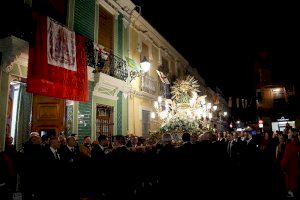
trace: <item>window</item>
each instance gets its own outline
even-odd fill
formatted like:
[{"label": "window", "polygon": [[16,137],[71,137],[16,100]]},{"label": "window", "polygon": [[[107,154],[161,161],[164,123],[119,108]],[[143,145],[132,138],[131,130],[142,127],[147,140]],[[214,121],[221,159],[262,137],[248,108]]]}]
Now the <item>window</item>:
[{"label": "window", "polygon": [[112,50],[113,48],[113,39],[114,33],[113,29],[114,21],[114,16],[108,12],[102,7],[100,5],[99,12],[99,23],[98,40],[99,44],[100,44],[107,48]]},{"label": "window", "polygon": [[147,45],[143,43],[142,44],[142,50],[140,56],[140,63],[142,61],[145,56],[146,58],[149,62],[149,49]]},{"label": "window", "polygon": [[170,63],[169,74],[170,76],[175,74],[175,65],[174,61],[171,61]]},{"label": "window", "polygon": [[113,125],[114,127],[113,118],[113,107],[108,106],[104,105],[97,105],[96,116],[96,131],[97,135],[101,135],[112,136],[113,132]]},{"label": "window", "polygon": [[262,93],[261,92],[257,92],[257,99],[260,104],[262,101]]},{"label": "window", "polygon": [[146,110],[142,110],[142,135],[144,138],[148,138],[149,137],[150,123],[150,111]]},{"label": "window", "polygon": [[169,74],[169,70],[170,72],[169,67],[169,62],[166,58],[162,57],[162,64],[160,68],[159,66],[159,70],[162,71],[167,77]]},{"label": "window", "polygon": [[155,95],[156,91],[157,83],[152,77],[148,75],[148,72],[142,76],[141,83],[141,91],[147,92],[147,93]]}]

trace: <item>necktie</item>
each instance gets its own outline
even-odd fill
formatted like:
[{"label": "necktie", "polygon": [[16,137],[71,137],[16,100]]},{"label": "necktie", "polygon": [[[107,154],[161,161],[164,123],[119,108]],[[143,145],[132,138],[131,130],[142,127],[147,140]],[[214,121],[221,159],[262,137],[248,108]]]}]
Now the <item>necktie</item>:
[{"label": "necktie", "polygon": [[228,146],[228,151],[229,157],[231,157],[231,153],[232,141],[229,141]]},{"label": "necktie", "polygon": [[59,155],[56,150],[55,154],[55,158],[58,160],[60,160]]}]

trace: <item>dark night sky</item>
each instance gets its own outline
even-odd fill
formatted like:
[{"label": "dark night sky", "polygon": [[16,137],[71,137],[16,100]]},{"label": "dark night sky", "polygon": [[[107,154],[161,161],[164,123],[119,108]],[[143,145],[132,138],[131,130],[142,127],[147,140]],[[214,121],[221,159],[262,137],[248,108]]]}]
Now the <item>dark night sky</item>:
[{"label": "dark night sky", "polygon": [[253,77],[252,69],[257,58],[257,52],[261,50],[265,50],[269,51],[273,70],[275,77],[278,77],[278,81],[296,80],[295,68],[298,68],[300,64],[300,30],[299,26],[300,16],[296,5],[272,4],[264,4],[260,3],[254,4],[228,4],[228,1],[221,4],[216,2],[209,4],[198,1],[179,1],[145,0],[132,0],[135,4],[141,6],[142,16],[159,32],[188,60],[192,67],[197,68],[200,75],[205,79],[207,84],[213,88],[215,85],[219,86],[226,96],[246,95],[250,94]]}]

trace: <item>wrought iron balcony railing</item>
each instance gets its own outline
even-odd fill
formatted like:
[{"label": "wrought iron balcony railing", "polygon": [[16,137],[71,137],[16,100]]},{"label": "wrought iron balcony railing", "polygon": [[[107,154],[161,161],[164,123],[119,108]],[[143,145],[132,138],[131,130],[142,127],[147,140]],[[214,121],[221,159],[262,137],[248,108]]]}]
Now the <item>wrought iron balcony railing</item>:
[{"label": "wrought iron balcony railing", "polygon": [[161,96],[165,97],[163,98],[170,99],[171,97],[171,95],[170,84],[161,83],[160,86]]},{"label": "wrought iron balcony railing", "polygon": [[100,72],[104,73],[121,80],[126,81],[126,80],[128,76],[128,71],[126,61],[119,57],[115,55],[111,52],[110,51],[107,55],[103,56],[100,57],[102,58],[98,58],[98,62],[95,70],[96,72]]}]

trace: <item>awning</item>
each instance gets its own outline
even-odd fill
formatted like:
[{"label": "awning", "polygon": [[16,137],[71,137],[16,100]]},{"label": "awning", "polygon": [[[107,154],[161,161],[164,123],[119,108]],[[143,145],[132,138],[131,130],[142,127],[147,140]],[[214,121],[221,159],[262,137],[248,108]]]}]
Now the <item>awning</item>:
[{"label": "awning", "polygon": [[128,64],[130,71],[140,71],[141,69],[139,64],[138,64],[132,59],[128,57],[126,57],[126,60]]}]

